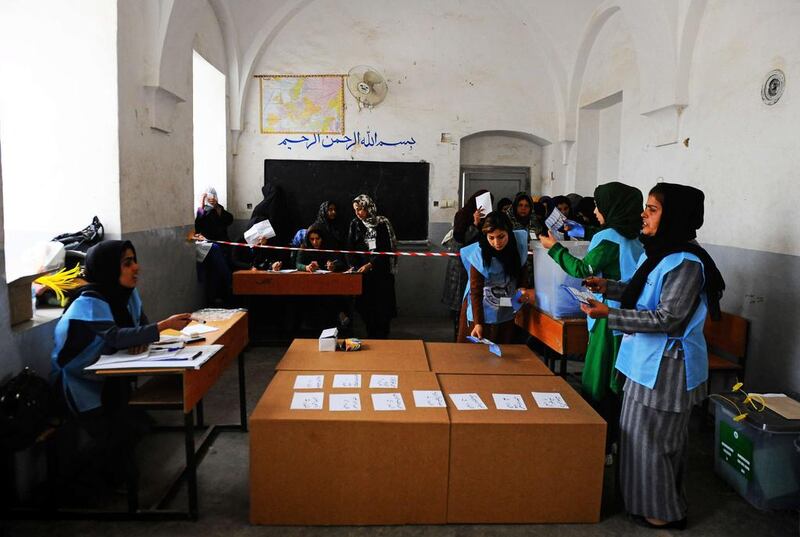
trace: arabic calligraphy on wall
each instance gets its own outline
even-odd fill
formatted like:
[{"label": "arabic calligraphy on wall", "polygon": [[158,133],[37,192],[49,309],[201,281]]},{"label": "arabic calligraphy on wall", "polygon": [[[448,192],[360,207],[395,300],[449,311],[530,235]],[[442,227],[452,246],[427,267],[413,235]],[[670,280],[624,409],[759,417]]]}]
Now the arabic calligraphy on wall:
[{"label": "arabic calligraphy on wall", "polygon": [[404,146],[412,149],[416,142],[413,137],[403,140],[396,140],[390,141],[381,139],[377,132],[367,131],[364,133],[355,130],[351,135],[338,136],[314,134],[312,135],[306,135],[296,138],[285,138],[276,145],[283,146],[290,151],[293,147],[303,148],[309,150],[313,147],[317,146],[327,149],[344,144],[344,149],[349,150],[356,146],[365,148],[378,147],[393,147]]}]

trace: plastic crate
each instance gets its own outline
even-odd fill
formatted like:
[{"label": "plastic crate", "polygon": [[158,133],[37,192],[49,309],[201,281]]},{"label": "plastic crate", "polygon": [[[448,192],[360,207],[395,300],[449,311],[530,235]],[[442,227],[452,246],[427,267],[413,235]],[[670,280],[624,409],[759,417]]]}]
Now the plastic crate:
[{"label": "plastic crate", "polygon": [[[534,254],[534,271],[536,303],[540,309],[555,318],[580,317],[584,316],[580,309],[580,303],[573,298],[563,286],[581,288],[581,279],[570,276],[549,256],[547,250],[537,241],[531,241]],[[559,243],[567,248],[572,255],[582,259],[588,251],[589,241],[563,241]]]},{"label": "plastic crate", "polygon": [[[795,509],[800,508],[800,420],[787,420],[768,409],[763,412],[748,412],[748,418],[736,423],[733,419],[738,413],[729,402],[713,397],[715,420],[715,471],[721,477],[754,507],[762,510]],[[734,394],[724,394],[739,404],[741,397]]]}]

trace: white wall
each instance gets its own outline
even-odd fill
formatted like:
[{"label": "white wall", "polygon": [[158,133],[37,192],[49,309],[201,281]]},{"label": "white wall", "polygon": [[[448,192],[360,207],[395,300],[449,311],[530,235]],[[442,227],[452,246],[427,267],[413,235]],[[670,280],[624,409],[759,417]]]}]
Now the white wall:
[{"label": "white wall", "polygon": [[[525,132],[547,140],[554,139],[557,126],[552,84],[547,78],[547,70],[528,30],[511,10],[504,13],[483,2],[472,0],[385,2],[376,10],[373,2],[362,0],[347,2],[318,0],[291,20],[268,47],[254,74],[301,74],[346,73],[353,65],[368,64],[378,69],[390,81],[387,99],[375,109],[359,111],[350,94],[346,93],[346,132],[377,130],[384,139],[407,139],[413,136],[417,143],[411,148],[322,149],[319,145],[308,150],[288,150],[277,145],[284,136],[259,134],[258,117],[258,84],[252,84],[246,96],[244,124],[236,160],[231,204],[238,219],[250,216],[245,204],[260,202],[264,158],[342,159],[427,161],[431,163],[430,199],[456,199],[460,152],[457,143],[440,143],[440,133],[449,132],[454,141],[474,132],[497,130]],[[434,209],[430,203],[430,222],[452,222],[454,209]]]},{"label": "white wall", "polygon": [[0,136],[3,140],[3,192],[5,212],[6,270],[10,280],[21,274],[20,255],[34,241],[46,241],[59,233],[82,230],[96,214],[104,224],[107,235],[120,233],[118,126],[116,40],[117,4],[104,0],[81,0],[77,2],[8,0],[0,3]]},{"label": "white wall", "polygon": [[535,193],[539,192],[541,188],[541,171],[542,147],[533,141],[517,135],[490,134],[470,136],[461,141],[460,165],[465,166],[514,166],[530,168],[531,191]]},{"label": "white wall", "polygon": [[226,89],[225,76],[198,53],[193,51],[193,144],[194,198],[198,205],[202,195],[208,187],[214,187],[217,193],[218,203],[227,207],[227,161],[226,100],[225,95]]},{"label": "white wall", "polygon": [[[227,72],[224,43],[219,24],[211,7],[206,0],[175,0],[171,10],[160,11],[155,4],[130,0],[119,0],[120,17],[119,48],[119,101],[120,185],[122,230],[126,233],[188,225],[193,222],[193,209],[198,201],[194,196],[192,104],[192,57],[195,50],[223,74]],[[165,101],[153,101],[153,86]],[[166,35],[160,36],[158,30],[167,27]],[[156,123],[162,130],[151,128]]]},{"label": "white wall", "polygon": [[598,134],[597,167],[596,182],[594,186],[616,180],[619,174],[619,162],[621,134],[622,101],[598,110]]}]

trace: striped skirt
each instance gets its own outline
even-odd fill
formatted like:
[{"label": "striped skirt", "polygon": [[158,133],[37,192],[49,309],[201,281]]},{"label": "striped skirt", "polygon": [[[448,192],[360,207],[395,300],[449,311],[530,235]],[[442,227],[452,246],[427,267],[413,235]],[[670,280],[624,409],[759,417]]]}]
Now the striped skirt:
[{"label": "striped skirt", "polygon": [[656,410],[636,402],[626,393],[623,400],[620,422],[620,483],[626,510],[631,514],[675,522],[686,517],[687,505],[684,486],[688,452],[688,427],[691,409],[681,413]]}]

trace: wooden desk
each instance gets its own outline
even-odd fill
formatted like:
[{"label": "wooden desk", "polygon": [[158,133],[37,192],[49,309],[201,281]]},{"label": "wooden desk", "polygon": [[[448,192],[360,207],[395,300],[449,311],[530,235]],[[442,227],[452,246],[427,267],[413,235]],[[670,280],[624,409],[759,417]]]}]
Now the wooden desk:
[{"label": "wooden desk", "polygon": [[238,295],[360,295],[362,291],[362,276],[358,273],[328,273],[322,274],[302,272],[284,273],[256,270],[241,270],[233,273],[233,294]]},{"label": "wooden desk", "polygon": [[585,354],[588,343],[588,334],[586,318],[573,318],[557,319],[540,310],[534,306],[525,306],[516,314],[515,323],[529,334],[543,343],[546,351],[551,350],[558,356],[552,356],[550,352],[546,352],[545,357],[552,370],[554,369],[556,357],[561,360],[560,369],[560,375],[566,374],[566,355],[573,354]]},{"label": "wooden desk", "polygon": [[[236,312],[230,319],[223,321],[209,321],[207,325],[219,327],[217,331],[204,334],[206,340],[196,344],[220,344],[224,346],[198,370],[176,369],[122,369],[96,371],[100,375],[148,376],[153,377],[135,391],[130,401],[130,405],[155,410],[181,410],[184,416],[183,430],[185,439],[186,465],[175,477],[169,488],[150,509],[138,509],[138,486],[128,487],[128,511],[124,513],[110,513],[111,518],[183,518],[198,519],[197,467],[219,431],[237,430],[247,432],[247,421],[245,393],[245,377],[243,351],[249,345],[247,312]],[[235,358],[238,362],[240,424],[204,426],[202,398],[211,389]],[[163,508],[176,494],[183,480],[187,481],[188,495],[188,512],[168,510]],[[194,440],[195,412],[197,416],[197,427],[205,429],[197,448]]]}]

